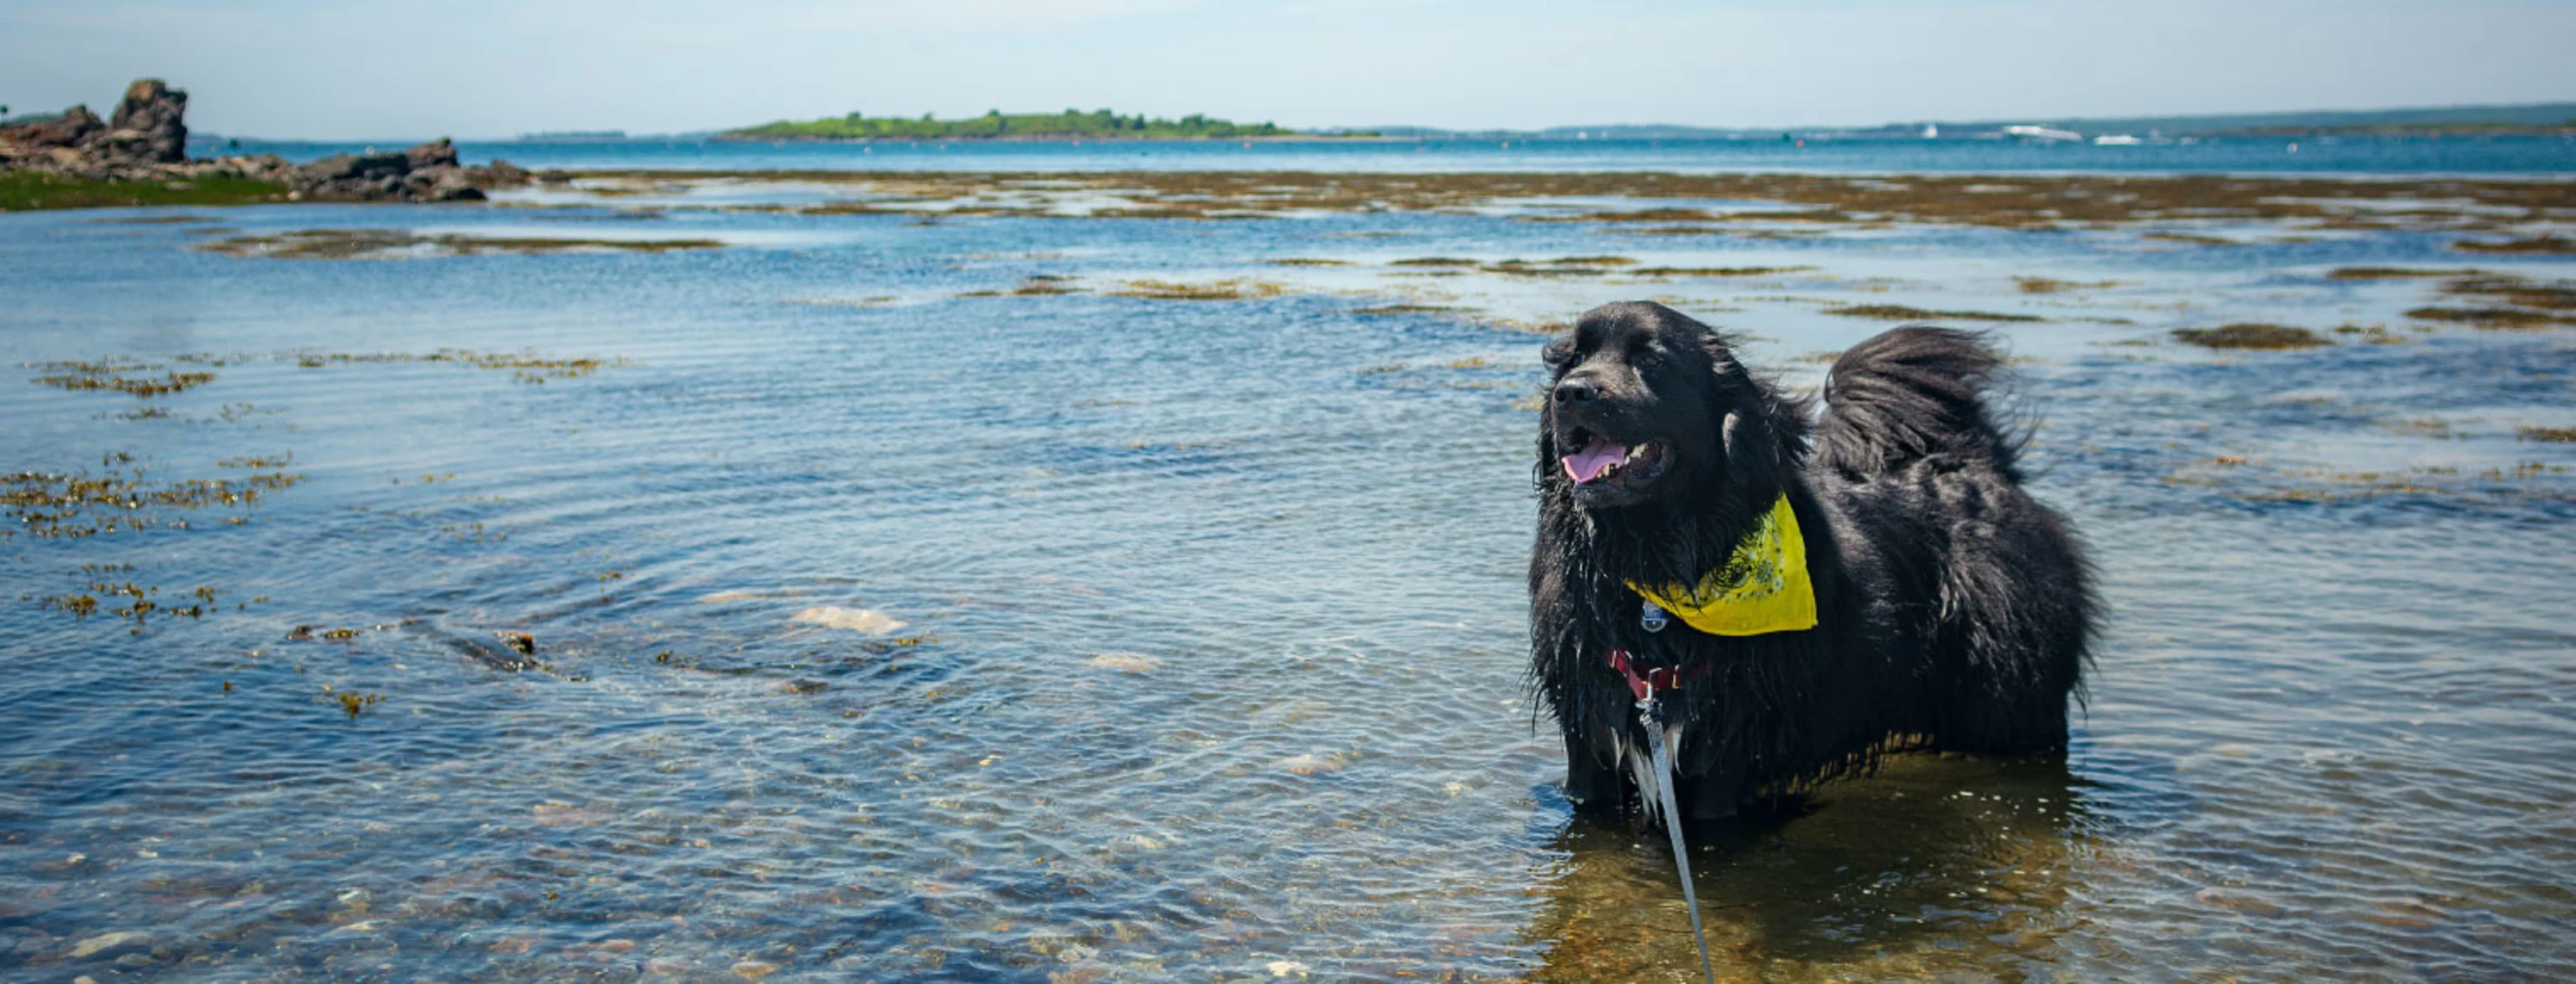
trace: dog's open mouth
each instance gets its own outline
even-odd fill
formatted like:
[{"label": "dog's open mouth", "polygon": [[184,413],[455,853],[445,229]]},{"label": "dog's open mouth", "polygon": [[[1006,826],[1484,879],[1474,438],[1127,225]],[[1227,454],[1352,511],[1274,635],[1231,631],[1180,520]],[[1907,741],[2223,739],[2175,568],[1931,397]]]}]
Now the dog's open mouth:
[{"label": "dog's open mouth", "polygon": [[1630,445],[1610,440],[1578,429],[1570,437],[1569,445],[1580,443],[1580,449],[1561,458],[1561,465],[1569,478],[1579,486],[1607,486],[1649,479],[1659,472],[1663,459],[1660,443],[1651,441]]}]

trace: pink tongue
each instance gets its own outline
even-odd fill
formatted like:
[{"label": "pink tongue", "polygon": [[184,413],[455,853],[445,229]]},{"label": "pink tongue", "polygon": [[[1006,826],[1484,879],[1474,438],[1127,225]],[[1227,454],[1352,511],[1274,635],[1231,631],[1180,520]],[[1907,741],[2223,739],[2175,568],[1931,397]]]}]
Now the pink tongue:
[{"label": "pink tongue", "polygon": [[1568,476],[1578,484],[1587,483],[1600,477],[1603,472],[1626,457],[1629,450],[1627,446],[1596,438],[1591,444],[1576,453],[1562,457],[1561,463]]}]

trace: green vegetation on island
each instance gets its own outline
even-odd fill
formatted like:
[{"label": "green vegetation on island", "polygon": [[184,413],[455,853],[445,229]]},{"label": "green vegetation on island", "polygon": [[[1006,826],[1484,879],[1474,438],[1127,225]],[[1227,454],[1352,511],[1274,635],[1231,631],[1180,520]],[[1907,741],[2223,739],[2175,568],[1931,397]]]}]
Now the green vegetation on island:
[{"label": "green vegetation on island", "polygon": [[1296,136],[1297,132],[1269,123],[1244,124],[1193,114],[1176,119],[1151,118],[1141,115],[1122,116],[1107,108],[1086,113],[1070,108],[1059,114],[1005,114],[995,109],[980,117],[942,121],[927,113],[918,118],[868,117],[856,112],[840,117],[797,122],[781,121],[724,132],[725,138],[761,140],[926,140],[1036,139],[1165,140],[1212,139]]}]

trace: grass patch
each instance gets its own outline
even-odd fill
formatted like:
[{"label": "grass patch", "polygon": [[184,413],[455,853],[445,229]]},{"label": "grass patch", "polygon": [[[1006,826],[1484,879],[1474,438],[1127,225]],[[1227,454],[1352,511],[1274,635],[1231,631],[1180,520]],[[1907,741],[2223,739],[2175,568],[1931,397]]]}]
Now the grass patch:
[{"label": "grass patch", "polygon": [[1838,316],[1893,321],[1971,320],[1997,322],[2038,322],[2047,320],[2039,316],[1973,311],[1938,311],[1891,304],[1871,304],[1867,305],[1842,305],[1825,308],[1822,313]]},{"label": "grass patch", "polygon": [[2549,428],[2527,427],[2518,430],[2518,436],[2526,440],[2545,443],[2576,443],[2576,427]]},{"label": "grass patch", "polygon": [[1472,267],[1480,265],[1478,260],[1454,257],[1423,257],[1394,260],[1389,266],[1406,267]]},{"label": "grass patch", "polygon": [[88,181],[64,176],[28,171],[0,173],[0,212],[84,208],[231,205],[254,204],[284,201],[288,190],[285,185],[236,177],[202,177],[186,180]]},{"label": "grass patch", "polygon": [[2174,337],[2185,343],[2213,349],[2238,350],[2290,350],[2325,346],[2332,343],[2308,329],[2267,323],[2236,323],[2208,329],[2175,329],[2172,333]]},{"label": "grass patch", "polygon": [[1318,258],[1279,258],[1265,261],[1268,265],[1290,267],[1340,267],[1353,265],[1350,261]]}]

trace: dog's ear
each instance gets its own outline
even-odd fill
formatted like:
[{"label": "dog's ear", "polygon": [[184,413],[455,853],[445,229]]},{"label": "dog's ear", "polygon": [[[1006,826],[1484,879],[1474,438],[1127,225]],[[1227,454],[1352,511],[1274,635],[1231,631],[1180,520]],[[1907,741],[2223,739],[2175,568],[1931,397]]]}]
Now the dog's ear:
[{"label": "dog's ear", "polygon": [[1541,353],[1542,360],[1551,374],[1562,375],[1575,361],[1576,349],[1574,335],[1570,332],[1554,339],[1543,346]]},{"label": "dog's ear", "polygon": [[1720,428],[1722,459],[1728,480],[1739,487],[1762,492],[1783,486],[1802,455],[1805,436],[1803,405],[1780,397],[1769,384],[1748,371],[1722,346],[1712,352],[1714,382],[1712,415],[1722,421]]}]

